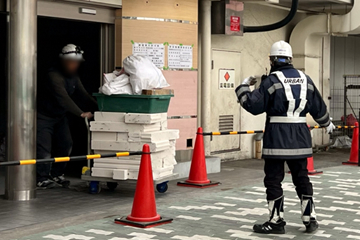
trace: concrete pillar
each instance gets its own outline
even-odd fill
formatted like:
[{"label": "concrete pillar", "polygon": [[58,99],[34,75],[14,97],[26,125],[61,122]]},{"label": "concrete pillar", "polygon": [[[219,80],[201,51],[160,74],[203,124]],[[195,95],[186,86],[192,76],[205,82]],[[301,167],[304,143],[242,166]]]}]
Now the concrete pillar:
[{"label": "concrete pillar", "polygon": [[[9,51],[9,68],[8,91],[8,124],[7,147],[7,160],[12,161],[24,159],[34,159],[36,156],[36,80],[37,28],[37,0],[10,0],[10,26]],[[7,171],[5,195],[8,200],[24,201],[35,198],[36,190],[36,169],[35,165],[20,166],[8,167]]]},{"label": "concrete pillar", "polygon": [[[211,114],[211,63],[212,59],[211,55],[212,51],[211,44],[211,1],[207,0],[201,0],[200,5],[200,14],[199,21],[201,33],[201,82],[201,125],[203,128],[204,132],[215,131],[210,128]],[[209,156],[211,151],[210,146],[210,140],[209,136],[204,138],[205,150],[205,154]]]}]

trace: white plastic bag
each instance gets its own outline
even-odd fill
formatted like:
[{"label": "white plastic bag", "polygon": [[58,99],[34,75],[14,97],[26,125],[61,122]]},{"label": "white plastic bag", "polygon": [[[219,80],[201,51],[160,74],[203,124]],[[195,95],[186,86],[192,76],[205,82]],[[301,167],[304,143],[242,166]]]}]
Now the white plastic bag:
[{"label": "white plastic bag", "polygon": [[105,84],[100,88],[100,92],[106,95],[121,94],[133,94],[133,92],[132,88],[130,84],[129,76],[125,74],[121,74],[120,76],[116,77],[116,74],[112,73],[108,74],[104,74],[104,80]]},{"label": "white plastic bag", "polygon": [[142,92],[142,90],[148,90],[162,88],[170,86],[167,82],[160,69],[157,68],[151,61],[151,60],[144,56],[137,56],[131,55],[124,59],[123,64],[125,72],[130,75],[130,83],[132,87],[134,94],[140,95]]}]

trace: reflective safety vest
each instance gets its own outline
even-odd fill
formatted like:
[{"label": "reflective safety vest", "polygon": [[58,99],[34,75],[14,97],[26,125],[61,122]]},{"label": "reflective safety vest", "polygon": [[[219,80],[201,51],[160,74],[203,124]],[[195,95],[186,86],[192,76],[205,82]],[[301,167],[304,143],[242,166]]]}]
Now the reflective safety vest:
[{"label": "reflective safety vest", "polygon": [[[306,117],[300,117],[300,113],[304,110],[307,103],[307,89],[308,91],[307,84],[307,79],[306,75],[302,72],[298,70],[300,77],[298,78],[286,78],[282,71],[277,71],[273,73],[278,79],[281,83],[285,91],[285,93],[288,103],[289,103],[286,117],[270,116],[270,123],[306,123]],[[300,91],[300,103],[297,109],[295,109],[296,105],[296,101],[294,97],[293,92],[291,86],[293,85],[300,85],[301,90]]]},{"label": "reflective safety vest", "polygon": [[306,124],[306,114],[310,113],[317,122],[322,126],[327,126],[330,122],[330,120],[326,105],[311,79],[302,72],[295,69],[290,65],[276,70],[263,81],[258,89],[251,91],[248,85],[240,85],[236,90],[238,99],[243,108],[252,114],[256,115],[266,112],[267,118],[263,142],[263,158],[276,159],[298,159],[310,157],[312,154],[312,142],[310,132]]}]

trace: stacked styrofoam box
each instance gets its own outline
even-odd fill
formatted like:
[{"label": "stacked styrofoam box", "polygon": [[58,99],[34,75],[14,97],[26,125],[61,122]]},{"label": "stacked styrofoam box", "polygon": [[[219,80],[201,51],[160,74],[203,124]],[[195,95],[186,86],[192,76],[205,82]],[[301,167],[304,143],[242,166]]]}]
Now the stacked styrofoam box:
[{"label": "stacked styrofoam box", "polygon": [[[121,113],[103,112],[95,112],[95,121],[91,122],[92,142],[92,148],[95,153],[101,154],[127,151],[131,152],[142,151],[142,148],[145,143],[150,146],[153,175],[154,179],[165,177],[173,174],[174,165],[176,165],[175,154],[175,145],[176,141],[179,137],[179,130],[173,130],[167,129],[167,113],[153,114]],[[137,179],[140,163],[141,156],[133,155],[133,156],[114,158],[95,159],[92,171],[92,176],[112,178],[118,180]]]}]

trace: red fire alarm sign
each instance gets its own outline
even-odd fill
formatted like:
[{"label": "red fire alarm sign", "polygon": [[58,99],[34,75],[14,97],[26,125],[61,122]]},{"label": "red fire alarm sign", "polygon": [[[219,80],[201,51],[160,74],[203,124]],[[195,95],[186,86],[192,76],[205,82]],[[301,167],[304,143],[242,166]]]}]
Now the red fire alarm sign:
[{"label": "red fire alarm sign", "polygon": [[230,30],[235,32],[239,32],[240,30],[240,17],[236,16],[231,16],[230,19]]}]

